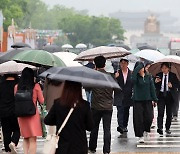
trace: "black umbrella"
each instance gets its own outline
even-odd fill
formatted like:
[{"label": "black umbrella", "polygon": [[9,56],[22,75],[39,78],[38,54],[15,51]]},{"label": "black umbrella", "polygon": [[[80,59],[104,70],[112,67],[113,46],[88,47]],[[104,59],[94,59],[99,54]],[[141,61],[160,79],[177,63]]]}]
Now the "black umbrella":
[{"label": "black umbrella", "polygon": [[60,52],[61,48],[59,46],[55,45],[46,45],[45,47],[44,45],[44,50],[49,52],[52,53],[56,52]]},{"label": "black umbrella", "polygon": [[109,88],[113,88],[120,89],[119,85],[117,83],[112,77],[112,76],[86,67],[85,66],[82,66],[78,67],[53,67],[49,69],[41,74],[40,73],[40,77],[46,77],[49,79],[61,81],[69,80],[68,81],[80,82],[85,87],[96,87],[101,88],[99,87]]},{"label": "black umbrella", "polygon": [[155,50],[156,50],[156,48],[147,44],[144,44],[136,47],[140,50],[148,49]]},{"label": "black umbrella", "polygon": [[29,50],[29,48],[20,48],[16,49],[8,50],[8,51],[1,54],[0,55],[0,63],[3,63],[8,61],[12,59],[15,55],[24,51]]},{"label": "black umbrella", "polygon": [[31,48],[31,46],[25,43],[21,42],[17,43],[16,43],[11,46],[13,48],[25,48],[26,47]]}]

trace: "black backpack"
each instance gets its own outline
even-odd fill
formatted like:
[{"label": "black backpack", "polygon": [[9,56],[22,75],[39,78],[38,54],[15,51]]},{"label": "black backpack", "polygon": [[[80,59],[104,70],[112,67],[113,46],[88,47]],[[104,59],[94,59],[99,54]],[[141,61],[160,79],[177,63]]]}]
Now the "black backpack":
[{"label": "black backpack", "polygon": [[36,114],[36,106],[34,105],[33,98],[33,90],[17,90],[16,94],[15,95],[15,115],[18,117],[24,117],[31,116]]}]

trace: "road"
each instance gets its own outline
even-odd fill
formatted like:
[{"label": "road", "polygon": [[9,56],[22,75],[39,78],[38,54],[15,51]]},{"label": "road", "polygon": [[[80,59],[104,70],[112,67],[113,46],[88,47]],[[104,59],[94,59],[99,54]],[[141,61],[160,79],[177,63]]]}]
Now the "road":
[{"label": "road", "polygon": [[[117,116],[116,118],[117,113],[116,108],[114,108],[112,120],[112,130],[111,128],[112,134],[112,142],[111,150],[112,148],[112,153],[120,153],[127,154],[125,153],[132,154],[128,152],[150,152],[154,153],[157,152],[163,152],[167,153],[170,152],[178,152],[179,154],[180,148],[180,119],[179,117],[178,121],[173,121],[171,126],[172,134],[168,136],[164,135],[163,137],[159,137],[159,136],[156,131],[157,128],[151,130],[150,137],[147,141],[146,139],[144,144],[138,144],[137,142],[138,138],[135,138],[134,133],[132,119],[132,110],[131,108],[130,114],[130,118],[128,130],[130,131],[127,134],[121,135],[116,131],[117,125]],[[103,130],[102,125],[101,123],[99,132],[98,141],[97,154],[101,154],[102,153],[103,145]],[[37,154],[42,154],[43,143],[43,139],[39,137],[38,142],[38,147]],[[21,138],[20,143],[18,150],[18,154],[23,154],[22,147],[22,140]],[[155,116],[157,116],[157,111],[155,108]],[[89,133],[87,134],[88,138],[89,138]],[[0,153],[2,153],[1,150]]]}]

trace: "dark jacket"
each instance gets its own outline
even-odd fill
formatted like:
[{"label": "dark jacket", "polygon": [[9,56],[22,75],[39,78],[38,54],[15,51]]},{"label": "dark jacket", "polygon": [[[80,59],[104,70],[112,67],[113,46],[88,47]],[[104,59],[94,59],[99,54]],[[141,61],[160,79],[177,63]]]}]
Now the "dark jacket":
[{"label": "dark jacket", "polygon": [[133,88],[133,97],[132,97],[134,101],[156,101],[158,100],[156,94],[155,87],[153,79],[150,75],[146,73],[144,77],[144,78],[140,76],[138,72],[145,66],[142,64],[141,64],[137,66],[134,70],[132,74]]},{"label": "dark jacket", "polygon": [[[169,88],[169,89],[174,101],[178,101],[175,99],[178,99],[179,83],[178,79],[176,75],[177,74],[175,74],[171,72],[169,72],[169,76],[168,81],[171,82],[172,86],[172,88]],[[161,80],[161,82],[157,83],[155,83],[157,94],[158,98],[159,96],[159,95],[161,88],[163,76],[163,73],[161,72],[159,73],[155,76],[159,76]]]},{"label": "dark jacket", "polygon": [[[113,89],[111,88],[92,88],[92,97],[91,108],[97,110],[112,110],[113,108]],[[98,71],[101,71],[99,72],[110,74],[108,73],[103,69]]]},{"label": "dark jacket", "polygon": [[17,83],[17,81],[15,80],[4,80],[4,81],[0,83],[0,117],[8,117],[14,115],[15,103],[14,92],[14,88]]},{"label": "dark jacket", "polygon": [[128,68],[128,74],[127,79],[125,85],[124,83],[124,79],[123,75],[122,70],[117,71],[119,72],[119,77],[116,78],[117,81],[119,85],[122,89],[123,90],[115,90],[114,93],[114,105],[119,106],[132,106],[132,88],[133,86],[131,76],[131,72]]},{"label": "dark jacket", "polygon": [[[60,138],[58,143],[58,147],[61,147],[57,149],[56,154],[87,154],[88,149],[87,142],[86,134],[86,130],[90,131],[91,130],[93,126],[93,122],[90,108],[88,102],[84,101],[85,102],[76,106],[67,123],[60,134]],[[60,99],[56,99],[54,103],[48,114],[45,118],[44,122],[48,125],[56,125],[57,130],[59,130],[59,129],[67,115],[70,109],[69,107],[63,106],[60,103]]]}]

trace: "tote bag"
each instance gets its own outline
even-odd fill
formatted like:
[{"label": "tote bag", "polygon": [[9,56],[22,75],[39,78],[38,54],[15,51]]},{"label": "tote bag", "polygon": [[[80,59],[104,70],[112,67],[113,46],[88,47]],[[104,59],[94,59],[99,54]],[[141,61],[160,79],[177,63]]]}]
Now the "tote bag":
[{"label": "tote bag", "polygon": [[[54,134],[52,135],[47,137],[44,144],[43,150],[43,154],[55,154],[57,147],[58,149],[59,134],[60,134],[62,130],[65,126],[72,113],[74,109],[74,108],[71,108],[67,116],[61,126],[57,133],[58,134]],[[75,103],[74,107],[77,105]]]}]

